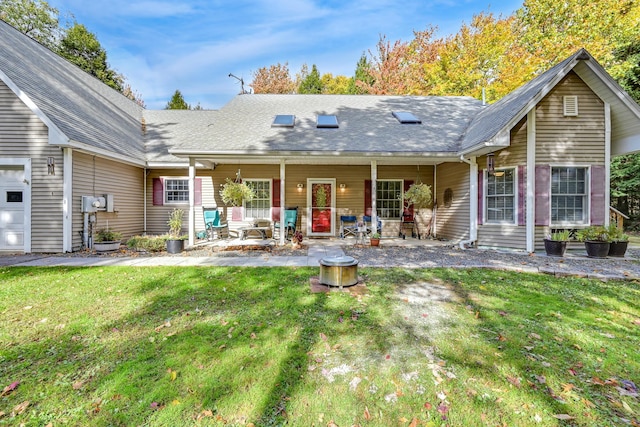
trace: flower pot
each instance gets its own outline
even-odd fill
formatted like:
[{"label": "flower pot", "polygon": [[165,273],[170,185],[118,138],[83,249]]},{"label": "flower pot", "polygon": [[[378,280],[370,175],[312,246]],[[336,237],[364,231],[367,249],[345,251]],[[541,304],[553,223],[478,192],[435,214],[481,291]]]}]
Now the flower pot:
[{"label": "flower pot", "polygon": [[371,246],[379,246],[380,240],[381,239],[371,238],[370,241]]},{"label": "flower pot", "polygon": [[559,241],[544,239],[545,249],[547,256],[554,256],[563,257],[566,251],[567,247],[567,241]]},{"label": "flower pot", "polygon": [[627,249],[628,243],[628,241],[616,241],[610,243],[610,247],[609,249],[608,256],[617,257],[624,257]]},{"label": "flower pot", "polygon": [[93,245],[93,249],[97,251],[98,252],[105,252],[118,250],[120,248],[121,242],[119,241],[103,241],[101,242],[94,242]]},{"label": "flower pot", "polygon": [[167,252],[171,254],[176,254],[181,253],[184,249],[184,240],[180,240],[170,239],[166,241]]},{"label": "flower pot", "polygon": [[596,241],[585,241],[585,248],[587,252],[587,256],[593,258],[606,258],[608,254],[610,246],[610,242]]}]

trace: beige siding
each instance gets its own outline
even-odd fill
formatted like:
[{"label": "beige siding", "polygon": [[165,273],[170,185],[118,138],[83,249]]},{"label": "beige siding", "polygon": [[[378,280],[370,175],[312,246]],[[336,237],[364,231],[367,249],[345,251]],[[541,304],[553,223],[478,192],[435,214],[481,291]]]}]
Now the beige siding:
[{"label": "beige siding", "polygon": [[[522,226],[501,224],[479,224],[478,229],[478,245],[482,247],[501,248],[509,248],[521,250],[526,250],[526,227]],[[510,135],[511,141],[510,146],[495,153],[495,168],[508,168],[526,165],[527,155],[527,127],[526,118],[525,118],[513,128]],[[486,170],[486,156],[478,158],[479,169]],[[486,198],[482,204],[482,208],[486,210]],[[482,194],[486,194],[486,188],[482,188]]]},{"label": "beige siding", "polygon": [[[33,252],[62,252],[63,220],[62,209],[63,187],[63,163],[62,152],[59,148],[48,145],[48,129],[41,120],[26,107],[4,83],[0,82],[0,157],[7,158],[13,157],[31,158],[31,167],[32,173],[30,182],[32,193],[31,207],[32,211],[31,224],[24,224],[31,227],[32,238],[31,243]],[[48,175],[47,164],[47,157],[53,157],[56,164],[55,175]]]},{"label": "beige siding", "polygon": [[[573,163],[604,164],[604,104],[576,74],[572,72],[538,104],[536,111],[536,164],[550,164],[554,163],[567,164]],[[567,95],[578,95],[579,115],[575,117],[564,117],[563,112],[563,98]]]},{"label": "beige siding", "polygon": [[478,246],[482,247],[499,248],[508,248],[522,250],[526,250],[526,230],[524,226],[509,225],[501,224],[485,224],[478,227]]},{"label": "beige siding", "polygon": [[[371,177],[371,170],[369,166],[301,165],[286,165],[285,203],[287,207],[297,206],[300,217],[299,222],[302,232],[306,233],[308,178],[324,178],[336,180],[336,208],[334,220],[339,221],[339,216],[348,214],[362,217],[365,209],[364,202],[365,181]],[[280,179],[280,165],[219,165],[214,171],[206,170],[197,170],[197,177],[202,179],[202,190],[203,206],[219,208],[225,219],[229,220],[231,229],[244,225],[244,222],[231,222],[231,212],[226,209],[219,196],[220,184],[224,183],[226,178],[234,179],[239,168],[244,179]],[[166,177],[188,177],[188,170],[184,170],[154,170],[147,176],[147,203],[148,209],[147,232],[151,234],[162,234],[167,232],[166,220],[170,211],[176,206],[188,210],[188,204],[176,205],[153,206],[153,178]],[[419,177],[415,166],[408,167],[396,166],[379,166],[378,171],[378,179],[394,179],[415,180]],[[419,176],[420,180],[429,185],[433,185],[433,167],[421,167]],[[399,221],[384,221],[383,227],[385,235],[398,235]],[[196,212],[196,230],[203,230],[202,207],[197,207]],[[425,209],[421,213],[423,230],[427,230],[427,223],[431,214],[431,209]],[[347,185],[343,193],[338,187],[341,183]],[[298,192],[297,183],[303,184],[303,190]],[[188,222],[185,220],[184,231],[188,229]],[[338,232],[339,225],[337,221],[336,232]]]},{"label": "beige siding", "polygon": [[[470,200],[469,179],[469,165],[461,162],[459,163],[446,163],[437,166],[437,192],[436,199],[438,202],[438,207],[436,215],[437,229],[437,237],[455,241],[469,239]],[[453,192],[453,199],[450,207],[444,206],[444,192],[449,187]]]},{"label": "beige siding", "polygon": [[114,197],[114,206],[115,212],[97,212],[95,230],[108,227],[123,234],[124,241],[132,236],[143,232],[143,220],[144,216],[143,201],[143,195],[144,169],[77,152],[73,152],[73,200],[72,204],[73,220],[72,246],[74,250],[80,249],[82,244],[83,218],[81,211],[81,200],[83,195],[100,196],[111,193]]}]

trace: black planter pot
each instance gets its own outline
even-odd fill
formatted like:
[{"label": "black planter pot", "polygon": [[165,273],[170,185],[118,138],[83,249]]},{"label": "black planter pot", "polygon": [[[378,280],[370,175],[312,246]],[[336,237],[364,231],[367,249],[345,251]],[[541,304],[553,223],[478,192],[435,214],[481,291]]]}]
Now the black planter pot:
[{"label": "black planter pot", "polygon": [[595,258],[606,258],[609,252],[610,244],[609,242],[595,241],[585,241],[585,247],[588,257]]},{"label": "black planter pot", "polygon": [[171,254],[176,254],[181,253],[184,249],[184,240],[167,240],[166,242],[167,252]]},{"label": "black planter pot", "polygon": [[547,256],[554,256],[563,257],[566,251],[567,247],[567,241],[557,241],[545,239],[544,240],[545,249]]},{"label": "black planter pot", "polygon": [[628,241],[617,241],[615,242],[611,242],[608,254],[608,256],[615,257],[624,257],[627,249],[628,243]]}]

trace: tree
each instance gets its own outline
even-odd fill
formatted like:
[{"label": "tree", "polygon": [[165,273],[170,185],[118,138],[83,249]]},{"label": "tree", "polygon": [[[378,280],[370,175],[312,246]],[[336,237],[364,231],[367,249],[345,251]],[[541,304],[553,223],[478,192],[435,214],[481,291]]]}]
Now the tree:
[{"label": "tree", "polygon": [[399,41],[394,42],[392,45],[383,34],[380,38],[377,45],[377,50],[375,54],[369,51],[371,58],[371,65],[369,68],[369,82],[362,81],[357,85],[366,93],[380,95],[403,95],[408,92],[409,82],[407,70],[407,59],[408,43]]},{"label": "tree", "polygon": [[45,0],[0,0],[0,19],[8,23],[23,33],[36,40],[42,44],[54,50],[61,35],[61,31],[59,25],[59,13],[57,9],[50,6]]},{"label": "tree", "polygon": [[58,53],[63,57],[75,64],[88,73],[94,76],[109,86],[121,92],[122,92],[124,80],[122,76],[108,66],[106,52],[102,47],[94,34],[88,31],[84,25],[76,23],[68,29],[60,42]]},{"label": "tree", "polygon": [[190,110],[191,108],[189,104],[187,104],[183,97],[183,96],[179,90],[176,90],[171,99],[167,104],[165,108],[167,110]]},{"label": "tree", "polygon": [[321,78],[317,68],[314,63],[311,70],[301,81],[298,87],[298,93],[303,94],[320,94],[323,92],[323,88]]},{"label": "tree", "polygon": [[365,53],[363,53],[357,63],[355,73],[353,78],[351,79],[347,93],[352,94],[362,94],[367,93],[366,88],[371,86],[373,83],[373,79],[370,73],[371,65],[369,62]]},{"label": "tree", "polygon": [[342,75],[338,75],[334,77],[331,73],[326,73],[321,76],[322,93],[327,94],[348,94],[353,79]]},{"label": "tree", "polygon": [[253,74],[253,80],[249,85],[255,94],[265,93],[278,94],[287,94],[294,93],[296,86],[290,76],[288,65],[288,63],[283,64],[277,63],[279,64],[260,68],[255,72]]}]

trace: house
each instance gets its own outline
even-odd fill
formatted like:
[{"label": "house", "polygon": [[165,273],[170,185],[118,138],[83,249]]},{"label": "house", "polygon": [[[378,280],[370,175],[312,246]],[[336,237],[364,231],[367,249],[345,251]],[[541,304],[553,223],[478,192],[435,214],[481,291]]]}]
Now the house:
[{"label": "house", "polygon": [[[39,252],[74,252],[91,243],[92,230],[109,227],[129,236],[142,233],[159,234],[166,232],[167,213],[177,206],[188,211],[185,228],[193,245],[197,231],[203,228],[202,207],[217,207],[236,229],[254,218],[277,219],[285,207],[298,207],[300,229],[309,237],[337,236],[340,215],[372,215],[381,219],[383,236],[398,236],[403,209],[402,195],[412,183],[421,182],[433,187],[434,205],[415,213],[420,232],[466,245],[513,248],[533,253],[549,230],[608,223],[610,157],[640,150],[640,108],[584,49],[580,51],[490,106],[469,97],[430,97],[347,95],[239,95],[218,111],[149,111],[139,106],[1,21],[0,26],[0,251]],[[260,194],[235,214],[220,201],[220,184],[238,174]]]}]

